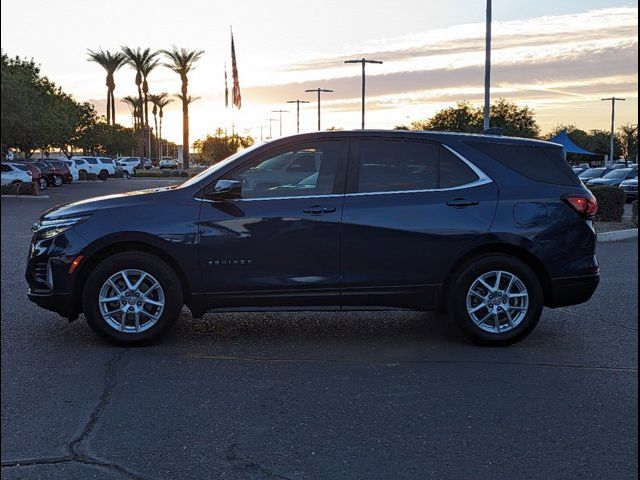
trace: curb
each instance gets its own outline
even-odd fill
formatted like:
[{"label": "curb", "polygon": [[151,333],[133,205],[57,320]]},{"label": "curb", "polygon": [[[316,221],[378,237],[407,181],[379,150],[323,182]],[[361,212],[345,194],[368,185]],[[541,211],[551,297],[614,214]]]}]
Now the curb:
[{"label": "curb", "polygon": [[1,195],[0,197],[3,198],[19,198],[38,199],[47,199],[51,197],[47,194],[43,194],[41,195]]},{"label": "curb", "polygon": [[633,228],[629,229],[608,232],[598,233],[597,236],[597,242],[608,242],[629,239],[634,238],[638,238],[638,228]]}]

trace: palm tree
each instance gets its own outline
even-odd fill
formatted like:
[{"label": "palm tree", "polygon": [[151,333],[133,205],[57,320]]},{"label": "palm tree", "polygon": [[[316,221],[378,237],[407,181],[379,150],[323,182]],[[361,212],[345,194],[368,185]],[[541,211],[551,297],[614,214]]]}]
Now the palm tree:
[{"label": "palm tree", "polygon": [[138,126],[139,114],[139,98],[131,96],[127,96],[123,98],[122,97],[121,101],[129,106],[130,111],[132,115],[132,121],[134,130],[136,130]]},{"label": "palm tree", "polygon": [[[162,126],[163,110],[165,106],[172,102],[172,99],[168,98],[169,94],[165,92],[158,94],[149,94],[149,101],[152,103],[153,107],[152,111],[154,119],[156,133],[156,137],[158,141],[158,159],[162,158],[162,143],[161,130]],[[160,119],[160,130],[158,127],[158,114]]]},{"label": "palm tree", "polygon": [[[149,126],[148,104],[149,100],[149,91],[148,76],[155,67],[159,65],[160,61],[154,58],[148,61],[144,66],[142,70],[143,80],[142,86],[142,90],[144,98],[144,105],[145,125]],[[154,55],[158,55],[158,52],[155,52]]]},{"label": "palm tree", "polygon": [[[143,50],[139,47],[135,49],[126,46],[122,46],[122,51],[126,59],[126,63],[136,70],[135,82],[137,87],[140,104],[146,106],[145,98],[148,92],[148,87],[147,76],[150,72],[159,62],[155,59],[160,52],[153,52],[148,48]],[[148,127],[148,115],[143,116],[142,108],[139,113],[140,117],[139,126],[144,125]]]},{"label": "palm tree", "polygon": [[114,53],[100,49],[99,51],[88,50],[88,60],[96,63],[103,67],[107,73],[106,79],[107,93],[107,125],[115,124],[115,98],[114,94],[115,86],[114,73],[125,64],[125,57],[123,53],[119,52]]},{"label": "palm tree", "polygon": [[195,68],[195,64],[203,54],[204,50],[194,50],[190,51],[184,48],[179,49],[174,46],[171,51],[165,50],[162,51],[167,60],[166,66],[180,76],[181,82],[181,94],[177,96],[182,100],[183,126],[183,164],[186,169],[189,165],[189,117],[188,113],[189,103],[196,100],[188,95],[188,74]]}]

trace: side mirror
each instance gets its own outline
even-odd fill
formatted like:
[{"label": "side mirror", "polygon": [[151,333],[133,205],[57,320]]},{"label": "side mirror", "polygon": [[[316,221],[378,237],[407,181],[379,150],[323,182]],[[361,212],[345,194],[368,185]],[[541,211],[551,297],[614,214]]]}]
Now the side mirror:
[{"label": "side mirror", "polygon": [[234,180],[227,180],[223,179],[218,181],[215,185],[213,190],[206,193],[206,198],[213,200],[221,200],[234,199],[241,198],[241,182]]}]

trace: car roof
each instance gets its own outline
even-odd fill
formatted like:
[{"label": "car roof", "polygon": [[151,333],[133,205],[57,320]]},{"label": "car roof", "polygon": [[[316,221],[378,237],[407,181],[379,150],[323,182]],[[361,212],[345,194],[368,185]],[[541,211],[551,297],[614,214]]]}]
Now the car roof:
[{"label": "car roof", "polygon": [[453,141],[460,142],[477,142],[504,143],[544,147],[563,147],[560,144],[534,139],[477,133],[468,133],[433,131],[429,131],[366,129],[368,130],[354,130],[324,131],[293,135],[273,140],[269,143],[277,143],[295,140],[330,138],[342,138],[346,137],[355,138],[368,138],[373,137],[430,140],[445,143]]}]

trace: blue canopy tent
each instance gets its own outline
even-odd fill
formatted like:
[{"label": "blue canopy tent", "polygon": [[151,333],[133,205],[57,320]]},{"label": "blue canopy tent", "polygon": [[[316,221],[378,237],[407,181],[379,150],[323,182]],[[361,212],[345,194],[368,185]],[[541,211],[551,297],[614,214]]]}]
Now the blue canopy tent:
[{"label": "blue canopy tent", "polygon": [[565,159],[568,154],[577,155],[587,155],[593,157],[600,157],[599,161],[603,161],[603,155],[591,152],[580,147],[573,142],[565,129],[555,136],[548,141],[552,142],[557,143],[562,145],[565,153]]}]

